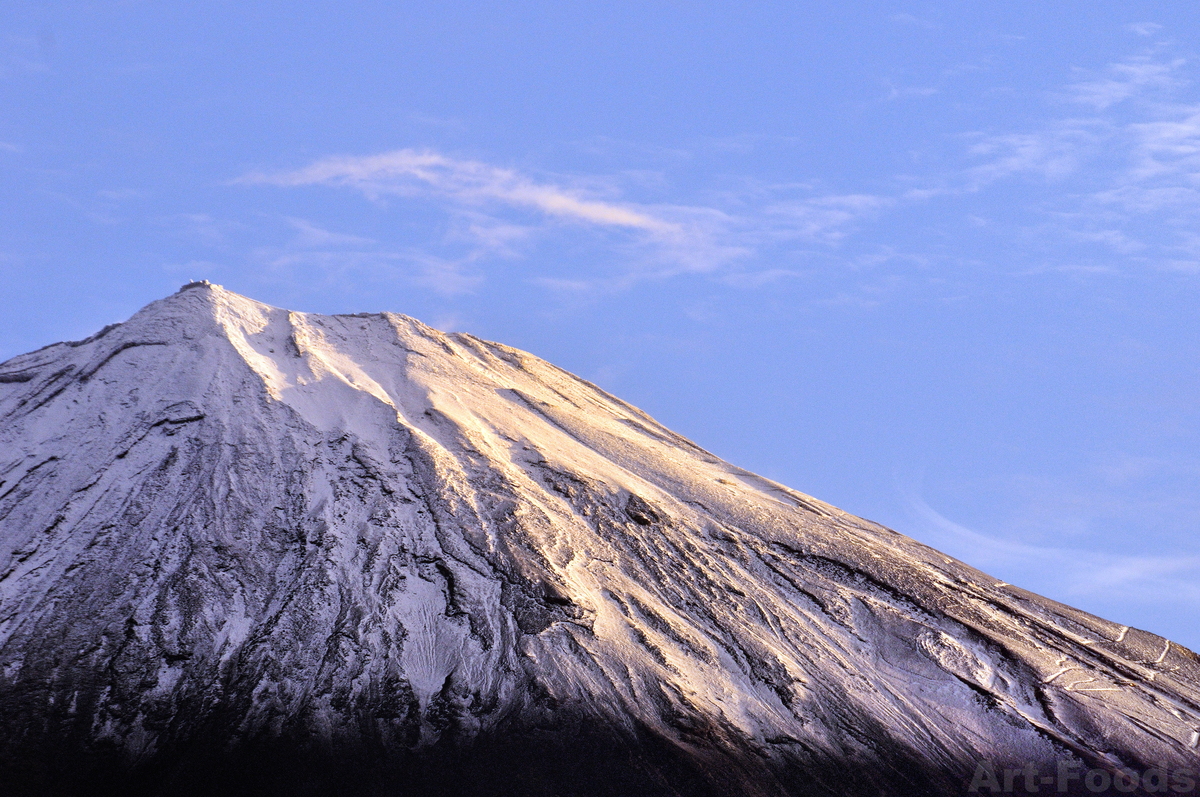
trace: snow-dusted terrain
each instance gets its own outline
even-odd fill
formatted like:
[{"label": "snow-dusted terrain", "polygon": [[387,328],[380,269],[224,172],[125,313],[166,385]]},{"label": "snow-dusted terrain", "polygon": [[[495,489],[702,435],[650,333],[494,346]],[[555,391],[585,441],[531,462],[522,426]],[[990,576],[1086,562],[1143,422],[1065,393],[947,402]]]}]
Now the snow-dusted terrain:
[{"label": "snow-dusted terrain", "polygon": [[84,789],[106,778],[164,794],[219,788],[258,793],[476,792],[491,794],[962,794],[981,760],[1012,767],[1074,760],[1087,767],[1199,768],[1200,659],[1164,638],[1108,622],[1007,585],[908,538],[723,462],[590,384],[523,352],[393,315],[318,316],[271,308],[206,283],[195,283],[83,342],[59,344],[0,363],[0,756],[9,785]]}]

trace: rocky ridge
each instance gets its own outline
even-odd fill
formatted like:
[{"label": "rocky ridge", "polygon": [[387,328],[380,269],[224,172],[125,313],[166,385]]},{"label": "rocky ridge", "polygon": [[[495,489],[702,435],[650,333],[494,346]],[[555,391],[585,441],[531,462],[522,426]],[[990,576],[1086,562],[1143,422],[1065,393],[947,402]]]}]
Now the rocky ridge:
[{"label": "rocky ridge", "polygon": [[0,363],[0,765],[16,788],[88,790],[103,782],[149,793],[244,793],[715,794],[960,794],[981,760],[1010,765],[1198,769],[1200,659],[1166,639],[1100,619],[1013,587],[891,531],[721,461],[622,401],[532,355],[463,334],[444,334],[399,314],[320,316],[271,308],[207,283],[196,283],[84,341],[53,346]]}]

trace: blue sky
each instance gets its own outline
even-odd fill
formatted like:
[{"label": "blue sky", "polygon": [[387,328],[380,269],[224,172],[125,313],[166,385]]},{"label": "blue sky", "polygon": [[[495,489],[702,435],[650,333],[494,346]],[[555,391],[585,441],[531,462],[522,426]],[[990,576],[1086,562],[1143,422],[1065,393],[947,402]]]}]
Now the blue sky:
[{"label": "blue sky", "polygon": [[724,458],[918,538],[1007,580],[1096,613],[1200,647],[1200,322],[1200,8],[1182,2],[802,3],[466,3],[68,2],[5,2],[0,16],[0,359],[61,339],[82,337],[195,279],[205,278],[268,303],[316,313],[391,310],[530,350],[622,396]]}]

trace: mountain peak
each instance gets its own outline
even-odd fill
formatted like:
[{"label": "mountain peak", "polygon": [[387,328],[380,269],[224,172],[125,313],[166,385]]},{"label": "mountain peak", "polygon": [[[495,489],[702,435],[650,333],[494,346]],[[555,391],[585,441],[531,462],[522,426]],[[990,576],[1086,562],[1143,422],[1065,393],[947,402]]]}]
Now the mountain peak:
[{"label": "mountain peak", "polygon": [[84,341],[53,346],[0,364],[0,761],[45,761],[46,749],[126,779],[157,773],[175,788],[216,789],[258,772],[273,794],[300,774],[326,789],[353,773],[380,787],[496,793],[494,766],[530,794],[960,794],[981,760],[1003,765],[1181,768],[1193,763],[1200,724],[1200,659],[1181,646],[1018,590],[903,536],[724,462],[600,389],[527,353],[392,314],[323,316],[272,308],[206,282],[193,283]]}]

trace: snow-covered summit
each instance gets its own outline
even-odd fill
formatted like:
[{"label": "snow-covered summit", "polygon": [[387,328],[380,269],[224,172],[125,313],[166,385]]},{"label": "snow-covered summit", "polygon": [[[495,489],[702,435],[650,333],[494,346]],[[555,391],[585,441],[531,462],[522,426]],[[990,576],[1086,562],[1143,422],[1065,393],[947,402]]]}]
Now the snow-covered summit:
[{"label": "snow-covered summit", "polygon": [[[520,761],[533,748],[586,768],[586,744],[616,756],[617,780],[578,787],[579,794],[734,792],[772,794],[958,793],[980,761],[1045,764],[1073,758],[1089,766],[1196,767],[1200,712],[1200,662],[1194,654],[1157,636],[1102,620],[1012,587],[896,533],[719,460],[622,401],[530,354],[392,314],[321,316],[272,308],[207,283],[193,283],[87,340],[56,345],[0,363],[0,753],[18,758],[57,744],[90,762],[154,772],[178,788],[212,762],[288,739],[289,750],[346,751],[397,767],[401,782],[433,754],[488,740],[528,793],[555,793],[573,770]],[[454,788],[483,788],[467,766]]]}]

